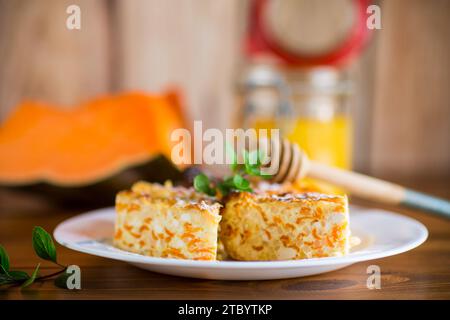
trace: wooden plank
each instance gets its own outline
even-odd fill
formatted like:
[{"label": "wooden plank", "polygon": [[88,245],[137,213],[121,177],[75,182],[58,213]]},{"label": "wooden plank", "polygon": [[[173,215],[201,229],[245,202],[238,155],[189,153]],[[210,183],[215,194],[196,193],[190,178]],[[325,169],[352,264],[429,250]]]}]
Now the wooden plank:
[{"label": "wooden plank", "polygon": [[120,67],[118,89],[138,89],[152,91],[160,91],[174,85],[182,88],[190,120],[202,119],[205,127],[225,128],[229,127],[232,107],[234,103],[233,88],[236,62],[239,56],[240,43],[239,38],[239,5],[237,0],[225,1],[190,0],[183,1],[173,0],[162,1],[158,0],[145,1],[141,0],[132,1],[118,0],[117,5],[117,14],[119,50]]},{"label": "wooden plank", "polygon": [[109,42],[107,8],[107,3],[103,0],[97,1],[81,0],[76,2],[81,8],[81,30],[69,30],[66,26],[67,13],[66,8],[75,2],[69,0],[44,0],[40,1],[26,0],[11,1],[7,0],[0,0],[0,59],[1,63],[0,82],[0,120],[6,116],[15,105],[24,99],[35,99],[63,105],[69,107],[86,99],[109,91]]},{"label": "wooden plank", "polygon": [[392,174],[401,175],[450,175],[450,144],[448,140],[450,133],[449,109],[450,93],[450,21],[450,2],[443,0],[427,1],[415,0],[407,1],[382,1],[382,30],[377,31],[379,38],[377,53],[377,72],[375,86],[375,103],[372,138],[372,169],[375,174],[387,176]]},{"label": "wooden plank", "polygon": [[353,63],[349,67],[349,73],[352,83],[353,91],[350,104],[353,123],[353,169],[359,172],[366,173],[370,173],[371,147],[372,124],[373,120],[372,115],[374,95],[374,85],[376,69],[376,50],[378,35],[374,33],[363,54]]}]

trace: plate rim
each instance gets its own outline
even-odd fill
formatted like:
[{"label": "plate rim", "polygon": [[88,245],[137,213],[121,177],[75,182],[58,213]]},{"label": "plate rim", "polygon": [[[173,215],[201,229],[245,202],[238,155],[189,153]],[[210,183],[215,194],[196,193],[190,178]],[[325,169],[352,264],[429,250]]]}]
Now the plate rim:
[{"label": "plate rim", "polygon": [[84,247],[75,243],[69,243],[64,240],[61,234],[64,227],[75,222],[77,220],[84,219],[89,216],[98,216],[110,214],[116,209],[113,207],[107,207],[88,211],[66,219],[58,224],[53,232],[53,237],[59,244],[72,250],[96,256],[131,263],[154,265],[163,265],[177,267],[215,268],[255,269],[278,268],[285,269],[307,267],[313,267],[349,264],[389,257],[409,251],[421,245],[427,240],[429,233],[425,225],[413,218],[394,212],[381,209],[358,206],[351,206],[350,209],[364,210],[365,214],[375,210],[377,215],[383,214],[403,219],[414,225],[420,232],[420,236],[415,240],[398,247],[376,253],[367,253],[359,255],[336,257],[313,258],[293,260],[255,261],[203,261],[183,259],[152,257],[138,254],[119,249],[117,252],[99,250]]}]

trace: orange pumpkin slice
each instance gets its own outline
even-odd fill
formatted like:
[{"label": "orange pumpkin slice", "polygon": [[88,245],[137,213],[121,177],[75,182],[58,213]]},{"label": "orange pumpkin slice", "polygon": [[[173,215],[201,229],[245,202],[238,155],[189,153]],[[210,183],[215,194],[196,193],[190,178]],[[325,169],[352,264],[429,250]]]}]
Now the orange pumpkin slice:
[{"label": "orange pumpkin slice", "polygon": [[128,93],[119,95],[103,97],[68,110],[45,104],[33,102],[26,102],[18,106],[12,114],[0,127],[0,185],[24,185],[44,181],[57,185],[85,185],[99,181],[128,167],[144,163],[162,153],[170,158],[171,143],[170,136],[173,129],[184,127],[184,121],[175,95],[171,93],[160,96],[153,96],[140,93]]}]

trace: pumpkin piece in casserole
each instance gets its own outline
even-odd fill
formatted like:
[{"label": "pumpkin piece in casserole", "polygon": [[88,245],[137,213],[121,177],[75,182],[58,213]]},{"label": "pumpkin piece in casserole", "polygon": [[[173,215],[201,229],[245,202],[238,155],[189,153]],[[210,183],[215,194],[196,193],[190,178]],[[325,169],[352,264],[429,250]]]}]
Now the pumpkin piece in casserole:
[{"label": "pumpkin piece in casserole", "polygon": [[180,187],[172,187],[170,183],[165,185],[138,182],[132,186],[131,190],[119,192],[116,198],[116,218],[114,242],[115,246],[121,249],[148,256],[170,258],[200,260],[216,260],[217,246],[217,232],[220,219],[219,211],[221,206],[214,199],[198,193],[191,189]]},{"label": "pumpkin piece in casserole", "polygon": [[235,260],[283,260],[341,256],[348,254],[350,233],[347,200],[346,196],[332,196],[315,193],[306,193],[300,194],[290,193],[286,194],[256,193],[242,192],[238,193],[232,193],[229,197],[222,214],[222,220],[220,226],[220,237],[228,254]]}]

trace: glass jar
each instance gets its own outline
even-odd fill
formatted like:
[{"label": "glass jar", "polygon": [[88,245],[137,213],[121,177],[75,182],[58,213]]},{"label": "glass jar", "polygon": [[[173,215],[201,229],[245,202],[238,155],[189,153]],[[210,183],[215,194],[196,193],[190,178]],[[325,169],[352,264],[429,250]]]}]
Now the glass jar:
[{"label": "glass jar", "polygon": [[[281,136],[298,144],[310,159],[329,165],[351,170],[352,160],[353,125],[350,111],[351,99],[351,84],[344,74],[333,68],[315,68],[299,71],[283,72],[271,67],[263,68],[259,67],[247,73],[244,81],[241,108],[240,127],[260,129],[280,129]],[[303,179],[300,185],[312,190],[341,194],[342,190],[328,184],[308,179]]]},{"label": "glass jar", "polygon": [[280,126],[283,123],[282,119],[288,119],[293,113],[290,96],[289,88],[283,75],[277,69],[267,65],[254,65],[246,73],[241,85],[241,89],[242,103],[237,126],[246,129],[251,128],[258,129],[281,129]]},{"label": "glass jar", "polygon": [[282,126],[286,137],[290,140],[299,144],[311,159],[330,165],[346,169],[351,169],[352,163],[352,152],[353,128],[350,110],[351,86],[349,80],[337,70],[332,68],[315,68],[304,71],[292,73],[288,75],[290,89],[292,93],[291,97],[294,115],[292,119],[286,119]]}]

